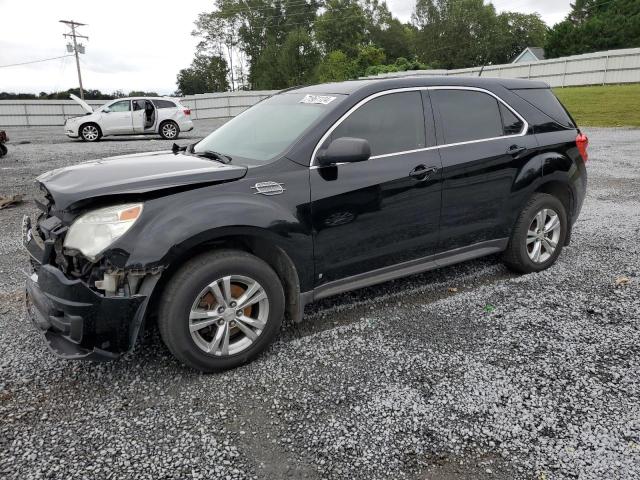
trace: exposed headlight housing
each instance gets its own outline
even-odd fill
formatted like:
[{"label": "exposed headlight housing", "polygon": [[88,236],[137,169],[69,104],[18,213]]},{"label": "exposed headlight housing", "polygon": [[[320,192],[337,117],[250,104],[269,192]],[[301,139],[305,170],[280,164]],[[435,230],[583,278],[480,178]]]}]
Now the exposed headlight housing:
[{"label": "exposed headlight housing", "polygon": [[66,235],[64,243],[64,248],[78,250],[91,261],[95,261],[98,255],[129,230],[134,224],[142,213],[143,203],[134,203],[107,207],[87,212],[74,221]]}]

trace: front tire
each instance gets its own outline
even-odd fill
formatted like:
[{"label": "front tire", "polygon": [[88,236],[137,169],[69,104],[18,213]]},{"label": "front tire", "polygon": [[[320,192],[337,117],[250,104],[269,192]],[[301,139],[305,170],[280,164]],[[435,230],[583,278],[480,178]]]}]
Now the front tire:
[{"label": "front tire", "polygon": [[98,141],[102,137],[102,133],[98,125],[91,123],[83,125],[80,129],[80,138],[84,141],[90,142],[94,142]]},{"label": "front tire", "polygon": [[2,157],[6,155],[8,151],[7,147],[4,144],[0,143],[0,157]]},{"label": "front tire", "polygon": [[166,121],[161,124],[159,130],[160,135],[163,139],[168,140],[174,140],[178,138],[180,130],[178,126],[175,122],[171,121]]},{"label": "front tire", "polygon": [[554,264],[561,252],[566,239],[568,229],[567,214],[564,206],[560,200],[552,195],[541,193],[537,193],[532,196],[516,221],[507,249],[504,255],[504,262],[509,268],[517,272],[524,273],[538,272],[547,268]]},{"label": "front tire", "polygon": [[232,250],[222,250],[200,255],[189,261],[176,273],[166,285],[160,304],[158,322],[162,339],[174,356],[187,366],[205,372],[219,371],[236,367],[253,359],[263,351],[278,334],[285,309],[284,291],[279,277],[266,262],[245,252]]}]

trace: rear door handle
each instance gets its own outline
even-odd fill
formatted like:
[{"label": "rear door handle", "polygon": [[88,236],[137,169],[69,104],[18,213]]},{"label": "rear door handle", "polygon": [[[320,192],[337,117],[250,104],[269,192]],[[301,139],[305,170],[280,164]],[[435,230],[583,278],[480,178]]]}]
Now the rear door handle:
[{"label": "rear door handle", "polygon": [[428,167],[424,165],[418,165],[408,175],[419,180],[425,180],[438,170],[438,168],[434,166],[430,166]]},{"label": "rear door handle", "polygon": [[515,156],[516,155],[526,150],[526,147],[517,145],[513,144],[515,145],[511,145],[507,150],[507,153]]}]

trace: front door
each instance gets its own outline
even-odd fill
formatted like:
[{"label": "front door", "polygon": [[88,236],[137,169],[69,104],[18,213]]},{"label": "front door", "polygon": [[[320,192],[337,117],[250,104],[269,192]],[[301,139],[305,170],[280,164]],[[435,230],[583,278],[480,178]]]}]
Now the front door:
[{"label": "front door", "polygon": [[122,134],[131,133],[132,129],[132,121],[131,102],[128,100],[121,100],[108,105],[108,111],[103,110],[101,114],[100,125],[104,135],[115,134]]},{"label": "front door", "polygon": [[440,227],[441,235],[439,250],[446,251],[488,241],[506,238],[511,227],[509,206],[513,203],[511,197],[516,174],[534,153],[537,145],[534,135],[525,135],[525,123],[505,104],[489,93],[471,89],[453,89],[439,88],[430,91],[438,129],[438,140],[443,167],[442,174],[442,211]]},{"label": "front door", "polygon": [[310,171],[311,207],[314,230],[314,248],[316,279],[316,285],[434,254],[437,245],[441,198],[440,163],[438,150],[432,147],[435,142],[430,107],[426,98],[427,116],[423,107],[422,92],[416,91],[390,93],[375,97],[357,109],[337,126],[321,147],[325,148],[332,140],[342,137],[364,138],[370,142],[372,156],[368,161],[323,167],[312,167]]}]

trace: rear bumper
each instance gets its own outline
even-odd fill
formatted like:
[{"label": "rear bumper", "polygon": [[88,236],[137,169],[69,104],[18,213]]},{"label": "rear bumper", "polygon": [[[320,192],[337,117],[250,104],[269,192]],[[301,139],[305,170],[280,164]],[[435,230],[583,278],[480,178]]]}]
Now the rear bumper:
[{"label": "rear bumper", "polygon": [[179,124],[180,131],[184,132],[188,132],[193,130],[194,129],[194,125],[192,121],[190,120],[186,120],[182,122]]},{"label": "rear bumper", "polygon": [[92,290],[80,280],[68,280],[61,271],[50,265],[43,265],[26,280],[26,301],[28,317],[42,334],[49,349],[60,357],[70,359],[109,360],[116,358],[133,348],[146,306],[146,296],[118,297],[105,297]]},{"label": "rear bumper", "polygon": [[588,179],[587,171],[583,163],[580,167],[581,173],[573,183],[574,189],[574,200],[573,211],[571,217],[571,222],[574,224],[581,212],[584,201],[586,194]]}]

